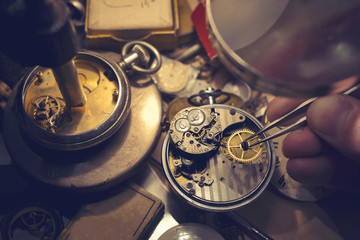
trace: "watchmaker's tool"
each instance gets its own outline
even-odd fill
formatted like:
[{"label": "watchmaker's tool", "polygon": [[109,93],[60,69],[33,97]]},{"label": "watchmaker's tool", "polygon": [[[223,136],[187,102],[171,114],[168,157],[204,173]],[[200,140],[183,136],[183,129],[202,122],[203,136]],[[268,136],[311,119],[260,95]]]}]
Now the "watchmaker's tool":
[{"label": "watchmaker's tool", "polygon": [[[236,209],[249,203],[262,193],[270,181],[274,168],[275,157],[272,142],[266,142],[251,149],[244,149],[241,145],[242,141],[263,127],[258,120],[243,110],[223,104],[216,104],[216,99],[221,97],[221,92],[208,89],[198,95],[208,99],[209,104],[196,107],[190,107],[180,110],[171,121],[168,133],[165,138],[162,149],[162,164],[167,177],[175,191],[191,204],[199,208],[211,211],[228,211]],[[263,134],[253,140],[257,141],[267,136]]]},{"label": "watchmaker's tool", "polygon": [[234,212],[228,212],[224,214],[227,217],[231,219],[235,222],[237,226],[252,238],[252,239],[257,240],[273,240],[273,238],[272,238],[261,230],[255,226],[250,222],[244,218]]},{"label": "watchmaker's tool", "polygon": [[[294,123],[286,127],[282,128],[275,133],[264,138],[252,144],[249,144],[246,142],[273,128],[278,126],[287,121],[306,112],[311,103],[318,98],[311,98],[301,104],[291,111],[277,119],[259,131],[253,134],[243,141],[243,145],[248,147],[252,147],[262,143],[273,139],[295,130],[301,127],[306,125],[306,116],[302,117]],[[346,95],[350,95],[357,90],[360,86],[360,84],[358,84],[353,87],[349,89],[342,93],[342,94]]]},{"label": "watchmaker's tool", "polygon": [[50,1],[38,0],[36,1],[23,1],[20,3],[9,1],[3,4],[0,8],[2,12],[1,20],[0,29],[6,33],[0,41],[2,50],[17,61],[25,66],[29,66],[40,65],[44,67],[51,68],[64,102],[70,107],[83,106],[86,104],[86,97],[81,84],[78,79],[77,70],[73,59],[77,52],[78,46],[77,37],[70,19],[70,12],[65,2],[52,0]]}]

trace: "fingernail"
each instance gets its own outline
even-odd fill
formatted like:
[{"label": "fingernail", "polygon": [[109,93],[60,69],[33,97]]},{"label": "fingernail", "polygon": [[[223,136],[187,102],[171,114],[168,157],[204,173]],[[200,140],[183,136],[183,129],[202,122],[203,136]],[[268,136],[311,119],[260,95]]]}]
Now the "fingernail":
[{"label": "fingernail", "polygon": [[343,97],[345,96],[337,95],[331,95],[333,96],[328,96],[317,99],[310,107],[307,113],[307,120],[308,124],[314,131],[323,136],[326,136],[334,138],[338,136],[341,132],[350,116],[352,108],[352,104]]}]

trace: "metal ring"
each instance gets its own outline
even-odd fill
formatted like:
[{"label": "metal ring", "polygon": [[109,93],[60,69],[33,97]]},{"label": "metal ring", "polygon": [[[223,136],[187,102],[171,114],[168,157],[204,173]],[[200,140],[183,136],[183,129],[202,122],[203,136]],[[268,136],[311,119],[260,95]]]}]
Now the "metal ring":
[{"label": "metal ring", "polygon": [[157,63],[154,67],[147,69],[145,69],[135,65],[132,66],[132,70],[133,70],[140,73],[148,74],[152,74],[156,72],[160,69],[162,61],[161,60],[161,56],[157,49],[155,47],[148,43],[143,41],[132,41],[125,44],[122,49],[121,55],[124,56],[127,54],[128,54],[128,50],[133,46],[137,44],[145,47],[155,56],[156,62]]}]

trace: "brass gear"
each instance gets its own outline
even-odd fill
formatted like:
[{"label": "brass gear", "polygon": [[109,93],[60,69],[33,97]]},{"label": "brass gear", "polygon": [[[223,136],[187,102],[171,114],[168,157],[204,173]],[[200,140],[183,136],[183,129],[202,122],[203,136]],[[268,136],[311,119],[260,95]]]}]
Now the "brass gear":
[{"label": "brass gear", "polygon": [[[226,147],[224,153],[227,158],[235,162],[246,163],[251,163],[259,157],[262,153],[264,148],[263,149],[263,144],[260,144],[245,150],[242,148],[241,143],[250,136],[255,133],[249,129],[245,128],[244,129],[238,130],[236,131],[232,134],[225,140],[226,142]],[[251,144],[256,142],[260,139],[259,138],[258,136],[257,138],[251,139],[249,143]]]}]

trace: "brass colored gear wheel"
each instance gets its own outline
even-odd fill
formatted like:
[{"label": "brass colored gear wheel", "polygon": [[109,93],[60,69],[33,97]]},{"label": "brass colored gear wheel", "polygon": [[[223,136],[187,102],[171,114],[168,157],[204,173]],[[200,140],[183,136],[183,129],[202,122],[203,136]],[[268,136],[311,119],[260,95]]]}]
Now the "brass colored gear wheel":
[{"label": "brass colored gear wheel", "polygon": [[[245,129],[238,130],[233,133],[228,139],[226,145],[226,147],[225,156],[231,160],[235,162],[246,163],[251,163],[255,160],[262,154],[263,150],[263,144],[260,144],[250,148],[246,150],[243,149],[241,143],[246,139],[251,136],[254,132],[248,129],[244,128]],[[259,137],[252,139],[249,142],[250,146],[254,143],[258,141],[259,141]]]}]

